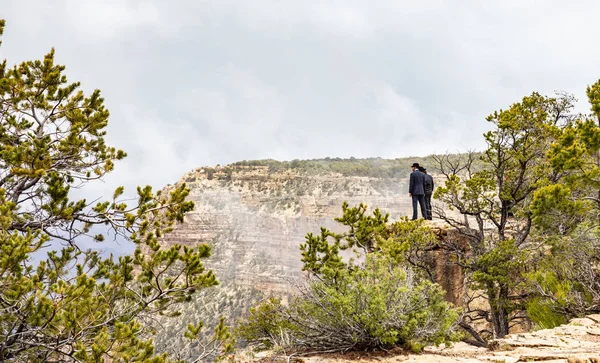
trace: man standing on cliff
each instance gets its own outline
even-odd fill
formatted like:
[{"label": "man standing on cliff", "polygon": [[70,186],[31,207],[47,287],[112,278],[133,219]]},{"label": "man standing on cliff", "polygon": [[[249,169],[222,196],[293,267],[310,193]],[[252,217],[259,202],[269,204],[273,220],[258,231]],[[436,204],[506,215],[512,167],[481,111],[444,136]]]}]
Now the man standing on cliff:
[{"label": "man standing on cliff", "polygon": [[425,206],[425,190],[424,186],[425,182],[424,174],[419,170],[419,163],[413,163],[412,167],[411,167],[413,171],[410,175],[409,184],[409,195],[412,199],[413,211],[413,215],[412,220],[416,220],[418,215],[417,210],[417,203],[420,205],[422,218],[427,218],[427,214]]},{"label": "man standing on cliff", "polygon": [[427,219],[432,221],[432,209],[431,200],[434,188],[434,184],[433,177],[427,173],[426,168],[422,167],[419,169],[424,175],[424,179],[425,203],[427,214]]}]

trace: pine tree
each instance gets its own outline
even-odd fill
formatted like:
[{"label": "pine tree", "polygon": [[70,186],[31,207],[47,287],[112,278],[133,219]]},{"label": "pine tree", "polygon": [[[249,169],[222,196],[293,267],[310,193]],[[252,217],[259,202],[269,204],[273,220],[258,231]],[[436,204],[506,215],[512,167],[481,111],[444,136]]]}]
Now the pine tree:
[{"label": "pine tree", "polygon": [[[579,115],[575,121],[565,128],[560,136],[551,146],[547,154],[555,173],[560,173],[565,176],[559,181],[540,188],[535,194],[532,205],[533,221],[539,232],[548,242],[551,253],[547,254],[536,272],[531,274],[538,294],[528,309],[536,316],[536,323],[543,326],[550,326],[565,319],[582,316],[586,314],[600,312],[600,275],[598,268],[600,261],[600,92],[600,80],[587,88],[588,101],[591,107],[591,113],[587,115]],[[539,310],[545,313],[535,313]]]},{"label": "pine tree", "polygon": [[[471,290],[478,292],[466,301],[466,311],[461,326],[471,333],[479,345],[486,345],[486,339],[506,336],[513,325],[527,320],[525,305],[529,292],[523,289],[525,282],[525,273],[534,266],[543,249],[531,236],[533,225],[532,200],[536,191],[545,186],[559,182],[564,175],[552,167],[546,153],[554,141],[558,139],[563,129],[572,123],[573,98],[567,94],[552,98],[533,93],[507,109],[495,112],[486,119],[493,125],[493,129],[484,135],[487,146],[478,166],[482,170],[474,171],[472,167],[474,160],[473,154],[468,154],[461,163],[446,157],[436,157],[438,167],[447,178],[445,185],[436,190],[434,198],[441,201],[450,210],[458,211],[463,218],[457,218],[439,207],[435,212],[437,216],[455,228],[468,242],[467,248],[448,240],[446,247],[452,254],[454,260],[468,273]],[[489,306],[483,307],[474,298],[481,291]],[[491,325],[491,330],[478,330],[474,327],[483,321]]]},{"label": "pine tree", "polygon": [[[122,201],[123,187],[117,188],[111,199],[94,203],[72,197],[73,188],[81,188],[113,171],[115,162],[127,156],[124,152],[106,144],[105,138],[109,115],[98,89],[86,96],[79,88],[80,84],[67,82],[65,67],[54,63],[54,49],[41,60],[29,61],[10,67],[5,60],[0,68],[0,361],[29,362],[166,362],[168,357],[156,354],[144,321],[158,314],[173,314],[179,304],[190,299],[197,290],[218,284],[215,276],[204,268],[201,260],[210,255],[210,248],[204,244],[192,249],[175,244],[165,250],[158,241],[193,208],[193,203],[186,200],[189,190],[184,183],[167,192],[154,192],[150,186],[137,188],[137,201],[131,205]],[[97,252],[83,249],[81,241],[92,238],[101,244],[108,232],[134,244],[136,252],[130,256],[103,256]],[[48,252],[45,260],[35,264],[32,258],[43,254],[48,245],[57,246],[60,241],[59,249]],[[4,25],[3,20],[0,24],[0,35]]]}]

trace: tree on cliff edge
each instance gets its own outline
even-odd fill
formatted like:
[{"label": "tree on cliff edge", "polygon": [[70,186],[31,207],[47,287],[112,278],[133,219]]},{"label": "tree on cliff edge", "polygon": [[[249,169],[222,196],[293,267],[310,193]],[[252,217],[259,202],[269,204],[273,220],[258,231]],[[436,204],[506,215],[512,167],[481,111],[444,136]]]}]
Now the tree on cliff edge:
[{"label": "tree on cliff edge", "polygon": [[[119,186],[110,200],[98,202],[72,199],[72,188],[79,188],[102,177],[113,169],[114,161],[125,158],[125,153],[105,144],[104,137],[109,115],[97,90],[88,95],[79,90],[79,83],[68,83],[62,65],[55,65],[53,49],[43,60],[29,61],[9,68],[4,60],[0,69],[0,361],[31,362],[101,362],[107,359],[113,362],[165,362],[169,357],[156,355],[143,321],[161,313],[172,313],[177,304],[189,300],[195,291],[217,284],[215,276],[204,268],[201,260],[211,254],[207,245],[191,248],[175,245],[167,249],[161,247],[158,240],[194,206],[186,198],[190,191],[183,184],[165,195],[146,186],[137,190],[138,200],[130,206],[119,199],[124,189]],[[135,244],[133,256],[105,257],[94,251],[82,249],[82,239],[104,240],[104,234],[92,235],[92,231],[105,228]],[[60,243],[60,249],[49,252],[46,259],[34,265],[33,256],[40,256],[45,246]],[[230,336],[221,324],[215,335],[216,347],[228,349],[231,345],[218,345]],[[194,340],[198,335],[199,327],[192,326],[188,335]],[[5,22],[0,21],[0,35]]]},{"label": "tree on cliff edge", "polygon": [[[565,177],[565,173],[552,167],[546,152],[573,121],[571,114],[574,99],[567,95],[552,98],[533,93],[507,109],[495,112],[486,119],[493,125],[493,129],[484,135],[487,147],[481,158],[482,171],[472,172],[474,156],[468,153],[461,163],[444,156],[436,157],[438,167],[447,179],[444,186],[437,189],[434,197],[444,203],[448,208],[459,212],[463,218],[456,218],[439,207],[434,211],[438,217],[457,229],[467,243],[463,244],[447,240],[445,248],[453,255],[453,261],[461,266],[469,275],[471,289],[476,293],[467,297],[466,308],[461,325],[470,332],[480,345],[485,345],[488,338],[504,337],[514,325],[528,320],[525,310],[527,299],[532,292],[525,287],[527,273],[533,269],[544,250],[543,240],[532,238],[533,214],[531,207],[535,192],[544,186],[555,184]],[[476,329],[487,324],[492,328]],[[481,303],[482,298],[486,300],[487,306]]]}]

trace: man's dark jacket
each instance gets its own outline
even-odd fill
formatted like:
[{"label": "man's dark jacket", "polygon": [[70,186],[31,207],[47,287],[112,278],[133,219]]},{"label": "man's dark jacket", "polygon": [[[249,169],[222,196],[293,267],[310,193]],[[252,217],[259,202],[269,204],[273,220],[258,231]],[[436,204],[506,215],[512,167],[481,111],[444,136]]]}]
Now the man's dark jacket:
[{"label": "man's dark jacket", "polygon": [[433,193],[434,187],[434,183],[433,178],[432,176],[428,174],[424,174],[424,189],[425,195],[430,195]]},{"label": "man's dark jacket", "polygon": [[424,185],[425,183],[425,174],[419,171],[420,170],[414,170],[410,175],[409,188],[409,192],[413,195],[425,195]]}]

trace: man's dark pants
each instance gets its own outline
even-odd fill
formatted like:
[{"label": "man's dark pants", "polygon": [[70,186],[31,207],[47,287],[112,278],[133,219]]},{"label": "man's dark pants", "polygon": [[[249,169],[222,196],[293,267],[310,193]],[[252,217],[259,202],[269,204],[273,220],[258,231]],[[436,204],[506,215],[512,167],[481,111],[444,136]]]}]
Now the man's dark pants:
[{"label": "man's dark pants", "polygon": [[417,218],[417,204],[419,204],[421,209],[421,213],[424,219],[428,218],[427,217],[427,212],[425,206],[425,195],[414,195],[413,193],[412,197],[413,211],[413,218],[411,219],[416,220]]},{"label": "man's dark pants", "polygon": [[427,219],[432,220],[432,209],[431,200],[432,194],[425,193],[425,203],[427,214]]}]

